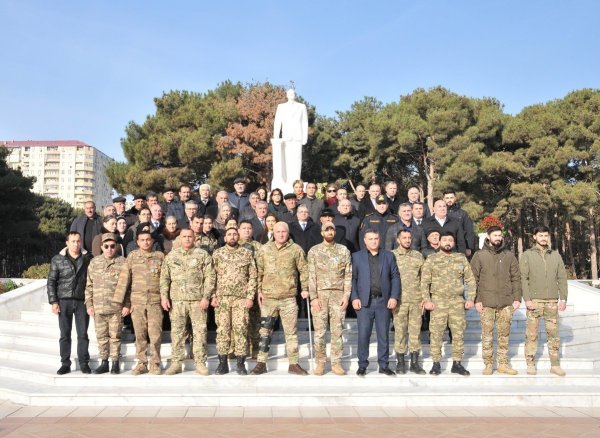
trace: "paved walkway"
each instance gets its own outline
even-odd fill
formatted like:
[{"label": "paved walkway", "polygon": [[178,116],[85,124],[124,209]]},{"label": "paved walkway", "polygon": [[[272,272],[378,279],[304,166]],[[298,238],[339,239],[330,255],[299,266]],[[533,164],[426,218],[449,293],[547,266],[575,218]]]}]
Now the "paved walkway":
[{"label": "paved walkway", "polygon": [[73,437],[84,438],[139,437],[196,437],[200,436],[221,437],[296,437],[324,436],[331,437],[400,436],[489,437],[600,437],[600,408],[506,407],[401,408],[369,407],[348,408],[344,407],[258,407],[254,408],[220,407],[27,407],[0,401],[0,437]]}]

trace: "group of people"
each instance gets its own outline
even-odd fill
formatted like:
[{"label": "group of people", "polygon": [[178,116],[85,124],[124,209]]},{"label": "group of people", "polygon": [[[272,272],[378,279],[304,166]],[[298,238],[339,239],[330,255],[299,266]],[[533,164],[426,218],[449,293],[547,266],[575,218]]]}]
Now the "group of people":
[{"label": "group of people", "polygon": [[[452,334],[452,373],[470,375],[461,363],[464,351],[465,309],[475,308],[481,315],[484,374],[493,374],[493,329],[498,330],[497,372],[516,375],[508,359],[508,338],[513,314],[524,298],[527,311],[525,354],[528,374],[535,374],[539,319],[545,319],[552,373],[564,376],[559,360],[558,311],[565,310],[567,296],[566,273],[560,254],[550,247],[548,227],[540,226],[533,230],[534,246],[522,255],[520,263],[504,243],[503,230],[490,226],[483,248],[478,251],[472,221],[459,205],[453,190],[434,201],[432,214],[416,186],[409,189],[405,200],[398,195],[397,183],[356,187],[351,198],[346,188],[328,184],[323,200],[316,196],[317,184],[294,181],[294,193],[284,194],[276,188],[269,193],[263,187],[247,194],[245,179],[235,179],[233,192],[219,191],[213,196],[209,185],[201,185],[195,198],[189,185],[180,186],[177,199],[174,188],[164,189],[162,203],[157,194],[135,195],[133,208],[125,211],[125,198],[117,197],[98,216],[93,202],[86,203],[83,215],[75,219],[66,240],[66,248],[52,259],[48,282],[48,299],[59,319],[61,365],[58,374],[71,372],[71,331],[74,318],[78,341],[78,358],[81,371],[90,374],[87,331],[90,317],[94,318],[101,364],[93,372],[119,374],[120,341],[124,317],[131,315],[136,342],[137,362],[131,374],[161,374],[161,341],[164,313],[168,313],[171,323],[172,357],[166,375],[182,373],[188,337],[197,374],[206,375],[208,310],[214,310],[217,330],[218,375],[229,372],[229,358],[235,358],[237,374],[247,374],[246,357],[257,359],[251,374],[265,374],[271,339],[279,317],[284,331],[290,374],[307,375],[298,362],[297,318],[303,303],[310,306],[314,328],[315,375],[326,373],[326,329],[331,331],[330,363],[332,373],[342,375],[343,323],[348,311],[355,311],[358,328],[358,376],[366,376],[372,328],[375,324],[379,372],[390,376],[408,371],[426,374],[419,361],[423,315],[430,314],[431,375],[441,374],[442,340],[447,326]],[[389,336],[391,320],[394,325],[395,372],[389,366]]]}]

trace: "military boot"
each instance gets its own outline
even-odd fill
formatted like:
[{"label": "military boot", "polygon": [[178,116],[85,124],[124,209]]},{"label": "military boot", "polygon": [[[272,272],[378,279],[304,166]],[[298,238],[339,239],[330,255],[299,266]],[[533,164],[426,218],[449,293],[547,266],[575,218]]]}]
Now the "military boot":
[{"label": "military boot", "polygon": [[267,373],[267,369],[266,364],[265,362],[257,362],[256,365],[251,372],[252,375],[258,375],[262,374]]},{"label": "military boot", "polygon": [[238,375],[248,375],[245,364],[246,356],[237,356],[237,368],[236,370]]},{"label": "military boot", "polygon": [[219,363],[219,364],[214,374],[221,375],[229,373],[228,356],[229,355],[218,355]]},{"label": "military boot", "polygon": [[165,375],[173,375],[177,374],[182,373],[182,366],[180,362],[172,362],[168,369],[166,370]]},{"label": "military boot", "polygon": [[558,376],[562,377],[566,375],[566,372],[559,366],[561,365],[554,365],[550,367],[550,372]]},{"label": "military boot", "polygon": [[431,375],[440,375],[441,373],[441,367],[440,362],[433,362],[433,365],[429,373]]},{"label": "military boot", "polygon": [[321,376],[325,374],[325,363],[323,362],[317,362],[315,369],[313,373],[314,375]]},{"label": "military boot", "polygon": [[340,363],[333,363],[331,367],[331,371],[335,374],[341,376],[345,375],[346,373],[346,372]]},{"label": "military boot", "polygon": [[409,371],[422,375],[427,373],[426,372],[421,366],[419,363],[419,352],[417,351],[415,352],[411,352],[410,355],[410,366]]},{"label": "military boot", "polygon": [[406,367],[405,358],[403,353],[396,353],[397,360],[396,373],[402,374],[406,374]]},{"label": "military boot", "polygon": [[109,372],[109,363],[107,359],[103,359],[99,367],[93,370],[93,374],[103,374]]},{"label": "military boot", "polygon": [[209,371],[205,364],[200,362],[199,362],[195,364],[196,369],[196,373],[203,376],[207,376],[209,375]]},{"label": "military boot", "polygon": [[120,363],[118,359],[112,361],[112,366],[110,372],[112,374],[120,374]]},{"label": "military boot", "polygon": [[460,361],[453,361],[453,364],[451,369],[451,373],[454,373],[459,374],[463,376],[469,376],[470,372],[465,369],[462,365]]},{"label": "military boot", "polygon": [[482,372],[483,375],[492,375],[493,373],[493,365],[491,364],[486,364],[484,369]]},{"label": "military boot", "polygon": [[508,364],[500,364],[497,369],[498,373],[510,375],[516,375],[519,373]]}]

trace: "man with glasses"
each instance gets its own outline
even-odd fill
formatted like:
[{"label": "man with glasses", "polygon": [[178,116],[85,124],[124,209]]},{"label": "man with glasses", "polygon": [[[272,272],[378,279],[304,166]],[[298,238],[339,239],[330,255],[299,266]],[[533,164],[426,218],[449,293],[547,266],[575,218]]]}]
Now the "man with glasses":
[{"label": "man with glasses", "polygon": [[102,236],[102,255],[92,259],[88,268],[85,295],[85,303],[88,315],[94,318],[96,335],[98,343],[99,357],[101,361],[101,365],[92,372],[96,375],[109,372],[109,355],[112,362],[111,374],[120,374],[120,368],[119,360],[121,345],[121,334],[123,326],[123,317],[129,315],[130,303],[126,302],[122,305],[118,305],[112,302],[120,272],[126,261],[124,257],[116,255],[116,235],[105,232]]}]

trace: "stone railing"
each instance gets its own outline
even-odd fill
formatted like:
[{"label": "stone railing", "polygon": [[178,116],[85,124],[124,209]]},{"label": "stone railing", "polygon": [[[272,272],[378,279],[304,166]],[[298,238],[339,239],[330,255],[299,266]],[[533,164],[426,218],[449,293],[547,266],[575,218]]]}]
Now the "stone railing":
[{"label": "stone railing", "polygon": [[10,279],[16,283],[23,283],[24,285],[18,288],[0,295],[0,319],[8,320],[20,318],[20,311],[25,310],[40,310],[41,306],[47,300],[46,287],[47,279],[36,280],[20,279]]}]

